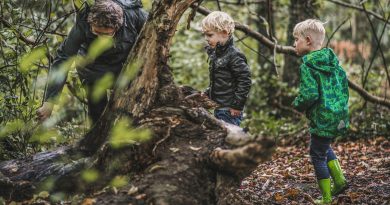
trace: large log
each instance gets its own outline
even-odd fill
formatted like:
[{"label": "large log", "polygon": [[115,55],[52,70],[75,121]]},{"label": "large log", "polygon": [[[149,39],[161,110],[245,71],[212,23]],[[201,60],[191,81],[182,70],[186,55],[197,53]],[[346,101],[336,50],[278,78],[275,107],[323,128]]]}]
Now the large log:
[{"label": "large log", "polygon": [[[239,128],[222,122],[214,118],[204,107],[208,108],[215,105],[187,87],[179,87],[174,84],[170,68],[167,63],[170,44],[180,18],[184,12],[196,0],[155,0],[149,18],[129,57],[125,68],[118,82],[114,95],[102,117],[75,147],[65,147],[36,155],[30,158],[0,162],[0,195],[7,200],[22,200],[30,197],[38,191],[42,190],[42,184],[50,180],[54,187],[48,191],[53,193],[58,191],[72,193],[92,191],[104,187],[114,175],[132,173],[131,185],[138,187],[138,193],[145,194],[143,198],[126,196],[121,202],[137,202],[151,204],[238,204],[237,199],[232,194],[232,190],[236,189],[241,179],[246,176],[262,161],[271,156],[274,141],[247,135]],[[116,149],[108,142],[111,130],[122,118],[132,118],[132,126],[139,128],[150,128],[154,136],[148,141],[129,145]],[[101,178],[91,185],[81,180],[80,173],[89,167],[99,171]],[[137,77],[131,81],[131,76],[134,68],[139,68]]]}]

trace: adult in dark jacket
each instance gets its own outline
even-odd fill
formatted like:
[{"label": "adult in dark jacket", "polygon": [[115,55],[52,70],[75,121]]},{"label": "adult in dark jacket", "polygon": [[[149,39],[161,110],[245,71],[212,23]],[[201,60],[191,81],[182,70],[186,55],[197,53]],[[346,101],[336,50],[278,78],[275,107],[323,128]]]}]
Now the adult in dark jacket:
[{"label": "adult in dark jacket", "polygon": [[147,14],[142,8],[142,3],[138,0],[106,0],[104,1],[98,1],[90,7],[86,5],[80,10],[77,16],[75,24],[67,37],[57,50],[57,55],[54,60],[49,76],[49,81],[47,91],[44,97],[45,101],[42,107],[37,110],[37,115],[40,120],[44,120],[50,117],[52,111],[54,98],[60,94],[66,81],[67,72],[63,75],[58,75],[61,71],[61,64],[74,55],[86,56],[90,45],[99,36],[108,36],[113,38],[114,44],[111,48],[105,51],[92,62],[85,66],[76,68],[80,78],[87,91],[88,107],[89,115],[94,123],[98,120],[108,102],[106,94],[97,100],[92,97],[94,86],[97,81],[107,74],[111,74],[116,78],[119,74],[134,43],[147,18]]}]

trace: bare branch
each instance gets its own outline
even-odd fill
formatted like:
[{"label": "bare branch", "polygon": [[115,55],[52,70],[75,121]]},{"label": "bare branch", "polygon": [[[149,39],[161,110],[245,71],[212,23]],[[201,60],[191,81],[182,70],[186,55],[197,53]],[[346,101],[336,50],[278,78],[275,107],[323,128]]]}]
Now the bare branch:
[{"label": "bare branch", "polygon": [[260,0],[248,1],[244,2],[238,1],[240,2],[236,2],[220,1],[222,0],[218,1],[223,4],[232,5],[237,5],[252,4],[262,4],[266,2],[266,0]]},{"label": "bare branch", "polygon": [[[346,3],[336,0],[329,0],[327,1],[341,6],[343,6],[349,8],[356,9],[354,10],[364,11],[364,8],[359,6],[354,5]],[[379,20],[386,22],[388,21],[382,16],[372,11],[367,11],[368,14],[378,19]]]},{"label": "bare branch", "polygon": [[260,142],[254,142],[238,148],[230,150],[222,149],[215,149],[210,155],[210,159],[219,169],[232,171],[243,170],[248,170],[251,166],[255,167],[261,162],[267,160],[271,155],[272,151],[274,148],[274,141],[268,139],[264,139]]},{"label": "bare branch", "polygon": [[382,98],[372,95],[362,88],[350,80],[348,80],[349,87],[355,91],[362,97],[366,100],[373,103],[385,106],[386,107],[390,108],[390,101],[383,98]]},{"label": "bare branch", "polygon": [[341,27],[343,25],[351,18],[349,17],[345,19],[335,30],[328,39],[327,44],[326,42],[326,46],[327,48],[329,44],[334,35]]},{"label": "bare branch", "polygon": [[[250,29],[248,25],[243,24],[236,22],[235,23],[235,28],[243,32],[247,35],[257,40],[261,43],[263,44],[270,49],[274,49],[276,46],[276,51],[280,53],[283,53],[292,55],[296,55],[294,48],[291,46],[284,46],[275,44],[269,39],[260,33],[254,31]],[[211,11],[201,6],[198,8],[198,12],[204,15],[208,15]],[[198,6],[194,4],[190,7],[195,8]]]},{"label": "bare branch", "polygon": [[[272,49],[276,48],[275,50],[280,53],[288,54],[297,56],[296,55],[294,48],[290,46],[286,46],[276,45],[269,39],[263,35],[250,29],[249,26],[236,22],[235,21],[236,29],[241,31],[243,32],[249,36],[257,40],[261,43],[262,43],[270,49]],[[356,84],[351,81],[349,81],[349,87],[357,92],[362,97],[366,100],[370,102],[382,105],[390,108],[390,103],[388,100],[372,95],[367,91],[360,87]],[[194,4],[190,7],[194,8],[198,8],[198,12],[204,15],[208,15],[211,11],[203,7],[199,7],[195,4]]]},{"label": "bare branch", "polygon": [[[368,15],[368,11],[366,9],[364,4],[362,4],[363,9],[370,24],[374,38],[377,44],[377,50],[379,49],[382,59],[384,67],[388,82],[390,85],[390,79],[389,72],[387,68],[386,58],[385,57],[383,51],[381,47],[381,43],[382,37],[384,33],[385,29],[389,19],[390,19],[390,14],[388,17],[383,28],[382,33],[379,40],[378,37],[377,37],[375,29],[371,20]],[[374,55],[373,59],[375,57]],[[368,75],[368,72],[367,73]],[[366,78],[367,80],[367,77]]]}]

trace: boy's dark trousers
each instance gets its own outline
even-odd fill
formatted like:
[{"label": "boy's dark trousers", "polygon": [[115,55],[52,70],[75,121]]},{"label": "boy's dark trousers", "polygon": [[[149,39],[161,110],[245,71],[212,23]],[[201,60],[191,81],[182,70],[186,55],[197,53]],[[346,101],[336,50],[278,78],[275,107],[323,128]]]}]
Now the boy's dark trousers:
[{"label": "boy's dark trousers", "polygon": [[222,109],[215,109],[214,112],[214,116],[218,119],[225,121],[225,122],[239,126],[243,118],[242,111],[239,117],[234,117],[230,114],[230,110],[228,108],[224,108]]},{"label": "boy's dark trousers", "polygon": [[327,164],[329,161],[337,159],[337,158],[332,149],[330,145],[333,140],[333,138],[320,137],[315,135],[311,135],[310,144],[310,155],[312,163],[314,167],[317,180],[325,179],[330,178],[330,175],[329,170]]}]

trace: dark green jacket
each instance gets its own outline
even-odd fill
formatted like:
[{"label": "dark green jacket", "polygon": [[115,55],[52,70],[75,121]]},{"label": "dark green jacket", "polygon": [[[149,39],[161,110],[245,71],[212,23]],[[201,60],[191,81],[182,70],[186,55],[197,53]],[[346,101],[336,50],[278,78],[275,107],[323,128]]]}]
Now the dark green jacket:
[{"label": "dark green jacket", "polygon": [[311,52],[303,57],[303,63],[300,67],[300,81],[299,94],[294,101],[293,104],[299,111],[306,111],[306,115],[310,122],[310,133],[322,137],[327,137],[331,138],[345,134],[349,126],[348,101],[349,97],[348,84],[346,73],[340,65],[337,57],[331,48],[324,48],[323,49]]},{"label": "dark green jacket", "polygon": [[[142,5],[139,0],[113,0],[123,8],[124,14],[124,22],[122,27],[115,33],[114,40],[115,45],[96,58],[94,62],[84,67],[77,67],[77,71],[83,83],[90,85],[108,73],[112,73],[116,77],[118,76],[129,53],[136,40],[139,33],[147,19],[147,13],[142,9]],[[86,5],[78,12],[75,24],[66,38],[57,50],[57,54],[53,62],[49,77],[49,82],[45,98],[46,101],[55,97],[61,92],[66,80],[66,75],[58,75],[62,63],[71,57],[77,55],[86,56],[90,45],[90,44],[98,37],[91,32],[91,28],[87,20],[90,9],[88,5]]]}]

